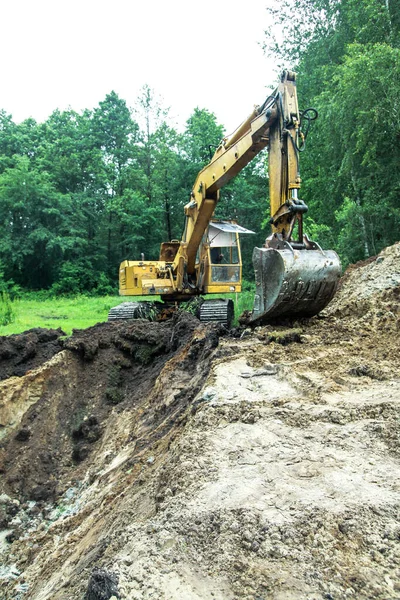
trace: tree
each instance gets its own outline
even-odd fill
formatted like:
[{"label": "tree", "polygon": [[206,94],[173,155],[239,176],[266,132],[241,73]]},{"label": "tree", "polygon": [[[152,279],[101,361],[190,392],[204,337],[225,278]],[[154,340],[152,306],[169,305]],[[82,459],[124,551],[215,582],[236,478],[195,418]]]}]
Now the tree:
[{"label": "tree", "polygon": [[145,85],[142,90],[137,103],[136,115],[141,127],[139,140],[138,161],[142,178],[137,186],[147,204],[141,207],[143,221],[146,225],[146,253],[154,257],[158,256],[160,242],[180,236],[183,219],[183,206],[186,195],[182,181],[185,163],[180,153],[180,136],[168,123],[168,110],[163,107],[161,101],[150,87]]},{"label": "tree", "polygon": [[40,131],[38,125],[34,119],[27,119],[18,125],[13,122],[11,116],[1,109],[0,114],[0,173],[9,168],[13,167],[15,163],[15,157],[19,155],[24,155],[28,157],[33,161],[39,144]]},{"label": "tree", "polygon": [[183,152],[188,162],[189,168],[188,174],[193,184],[199,170],[205,166],[210,160],[214,152],[224,135],[224,131],[223,126],[218,124],[215,115],[206,109],[201,109],[197,107],[187,121],[183,139]]},{"label": "tree", "polygon": [[[337,69],[329,90],[318,97],[326,117],[320,124],[317,141],[308,159],[315,162],[315,154],[323,152],[327,160],[320,161],[319,180],[325,180],[325,193],[330,200],[330,207],[326,207],[324,219],[332,219],[332,203],[336,222],[330,224],[336,229],[338,237],[338,248],[346,260],[353,261],[378,252],[385,246],[397,241],[400,222],[400,175],[396,166],[400,158],[400,133],[398,100],[400,89],[397,76],[400,71],[400,51],[385,44],[362,45],[354,44],[349,47],[343,63]],[[314,178],[309,185],[312,197],[318,193],[318,182]],[[329,151],[328,139],[335,140],[335,150]]]},{"label": "tree", "polygon": [[94,137],[97,142],[102,154],[103,177],[102,188],[104,207],[104,216],[107,222],[106,231],[107,263],[107,269],[110,275],[114,272],[118,263],[118,248],[121,232],[119,223],[114,221],[117,209],[120,205],[120,201],[129,185],[137,155],[136,146],[138,135],[138,125],[133,120],[125,101],[119,98],[115,92],[110,92],[94,112],[92,123],[92,129]]},{"label": "tree", "polygon": [[[307,151],[302,156],[303,197],[310,207],[309,227],[318,241],[325,245],[332,245],[338,249],[345,263],[373,254],[398,239],[399,213],[399,179],[396,167],[399,157],[398,99],[400,90],[399,79],[400,70],[398,25],[393,2],[386,0],[288,0],[280,4],[281,24],[286,33],[284,41],[279,47],[269,35],[264,46],[297,69],[299,85],[299,99],[303,108],[312,105],[318,109],[320,116],[310,137]],[[308,12],[310,19],[304,19]]]},{"label": "tree", "polygon": [[29,157],[15,157],[15,167],[6,169],[0,177],[0,221],[1,225],[0,246],[0,260],[6,265],[5,278],[14,280],[18,284],[35,289],[45,288],[50,286],[54,280],[55,273],[65,251],[74,245],[74,239],[69,233],[67,214],[70,210],[65,197],[58,193],[50,181],[48,175],[31,168]]},{"label": "tree", "polygon": [[183,176],[185,169],[185,161],[179,151],[180,137],[175,130],[163,122],[156,131],[154,135],[154,155],[155,159],[153,177],[153,181],[157,199],[162,207],[164,228],[166,239],[169,240],[179,238],[182,232],[184,216],[183,208],[188,198],[188,192],[185,188]]}]

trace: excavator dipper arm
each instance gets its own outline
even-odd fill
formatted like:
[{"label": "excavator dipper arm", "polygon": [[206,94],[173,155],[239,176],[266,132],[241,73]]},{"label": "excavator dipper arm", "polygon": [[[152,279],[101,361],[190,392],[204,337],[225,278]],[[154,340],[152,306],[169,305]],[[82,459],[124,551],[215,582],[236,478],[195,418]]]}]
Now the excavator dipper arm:
[{"label": "excavator dipper arm", "polygon": [[[285,316],[292,317],[307,317],[315,315],[325,307],[335,294],[341,270],[339,256],[333,251],[323,251],[318,245],[307,238],[303,231],[303,215],[308,209],[306,205],[299,197],[301,182],[299,167],[299,154],[302,141],[301,120],[297,102],[296,86],[294,73],[287,71],[282,74],[281,84],[277,88],[276,96],[279,109],[279,117],[269,129],[269,185],[272,235],[266,240],[263,248],[255,248],[253,252],[253,261],[256,283],[256,293],[251,321],[261,323]],[[296,223],[298,238],[294,241],[293,236]]]}]

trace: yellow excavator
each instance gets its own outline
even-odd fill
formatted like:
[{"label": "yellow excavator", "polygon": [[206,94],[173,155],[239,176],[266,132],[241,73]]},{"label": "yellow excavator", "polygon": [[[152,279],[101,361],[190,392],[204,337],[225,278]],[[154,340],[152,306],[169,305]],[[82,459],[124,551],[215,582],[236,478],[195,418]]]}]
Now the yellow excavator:
[{"label": "yellow excavator", "polygon": [[290,71],[285,71],[277,88],[236,130],[230,137],[222,140],[209,164],[199,172],[191,193],[190,200],[185,207],[185,224],[182,239],[162,243],[159,260],[122,261],[119,272],[119,293],[123,296],[161,296],[161,302],[125,302],[109,311],[109,320],[147,317],[173,305],[201,296],[199,315],[201,321],[217,321],[229,326],[233,316],[233,302],[229,299],[203,299],[210,294],[230,294],[241,291],[242,269],[239,234],[251,233],[233,221],[213,219],[214,212],[220,196],[220,190],[267,146],[268,150],[270,205],[272,234],[266,239],[263,247],[254,249],[253,256],[256,284],[254,307],[248,320],[256,325],[281,317],[310,317],[321,311],[335,294],[341,269],[339,258],[334,251],[324,251],[303,232],[303,216],[308,207],[299,197],[301,182],[299,170],[299,153],[304,147],[308,124],[317,116],[313,109],[300,113],[297,102],[296,75]]}]

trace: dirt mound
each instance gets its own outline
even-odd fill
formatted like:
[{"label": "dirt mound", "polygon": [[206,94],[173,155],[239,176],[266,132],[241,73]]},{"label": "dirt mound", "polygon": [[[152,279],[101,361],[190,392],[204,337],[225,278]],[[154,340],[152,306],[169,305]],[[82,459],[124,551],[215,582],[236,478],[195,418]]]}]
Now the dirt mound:
[{"label": "dirt mound", "polygon": [[399,248],[397,244],[369,263],[353,267],[344,278],[341,292],[326,311],[313,319],[238,331],[222,336],[219,327],[202,325],[187,313],[165,323],[104,324],[76,333],[64,342],[62,351],[37,369],[0,383],[8,410],[3,429],[3,487],[0,496],[0,546],[4,542],[0,571],[5,600],[76,600],[114,595],[122,600],[254,600],[399,599],[400,551],[400,452],[398,426],[400,415],[400,357],[398,351],[399,314],[396,308]]},{"label": "dirt mound", "polygon": [[384,249],[377,257],[351,266],[344,274],[340,290],[327,309],[328,314],[339,316],[346,316],[356,319],[367,316],[371,320],[378,318],[381,325],[398,319],[399,313],[400,287],[400,242],[392,246]]},{"label": "dirt mound", "polygon": [[[134,430],[145,428],[147,442],[137,442],[138,452],[165,434],[170,426],[169,417],[177,418],[196,393],[199,384],[185,388],[191,372],[197,368],[195,359],[201,355],[201,372],[207,372],[207,351],[218,343],[218,327],[201,328],[197,319],[186,313],[166,323],[133,322],[127,323],[103,323],[83,331],[77,331],[63,344],[64,350],[46,377],[40,395],[24,414],[15,432],[3,442],[1,469],[5,475],[5,491],[26,501],[42,501],[53,500],[65,490],[64,476],[79,479],[88,467],[88,459],[107,429],[110,415],[136,412],[139,416]],[[154,393],[154,386],[165,364],[178,354],[182,374],[177,374],[176,381],[169,382],[170,390],[161,396]],[[142,409],[151,391],[154,407],[147,413]],[[135,435],[132,430],[127,437],[133,440]],[[177,410],[177,397],[180,401]]]},{"label": "dirt mound", "polygon": [[66,335],[60,328],[56,330],[51,329],[35,328],[21,334],[0,337],[0,381],[13,376],[23,376],[28,370],[35,369],[53,356],[62,349],[62,342],[61,337]]}]

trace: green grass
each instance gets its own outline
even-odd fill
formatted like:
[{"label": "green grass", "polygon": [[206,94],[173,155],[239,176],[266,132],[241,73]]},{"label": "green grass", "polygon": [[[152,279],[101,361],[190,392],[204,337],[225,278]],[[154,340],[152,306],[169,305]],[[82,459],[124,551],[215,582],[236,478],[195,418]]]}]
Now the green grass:
[{"label": "green grass", "polygon": [[[110,296],[96,297],[79,296],[72,298],[65,297],[55,298],[37,299],[30,294],[28,298],[15,299],[12,303],[13,312],[15,317],[13,322],[6,325],[0,326],[0,336],[20,333],[36,327],[51,328],[60,328],[68,335],[72,334],[72,329],[83,329],[107,320],[108,313],[111,308],[125,301],[133,301],[131,297]],[[250,291],[245,291],[238,294],[232,294],[223,297],[231,297],[235,304],[235,325],[240,314],[245,310],[251,310],[253,303],[254,292]],[[143,297],[134,297],[134,301],[150,299]],[[210,295],[209,297],[222,297],[217,295]]]},{"label": "green grass", "polygon": [[237,294],[237,299],[235,295],[231,295],[235,305],[235,317],[234,324],[237,325],[239,316],[246,310],[251,311],[253,310],[254,298],[254,290],[248,291],[247,290]]},{"label": "green grass", "polygon": [[15,321],[5,326],[0,326],[0,335],[8,335],[22,332],[35,327],[52,328],[60,328],[67,334],[71,334],[73,328],[82,329],[89,327],[99,322],[106,321],[109,309],[125,300],[118,296],[93,297],[78,296],[73,298],[62,297],[58,298],[41,299],[23,298],[12,301],[15,314]]}]

